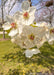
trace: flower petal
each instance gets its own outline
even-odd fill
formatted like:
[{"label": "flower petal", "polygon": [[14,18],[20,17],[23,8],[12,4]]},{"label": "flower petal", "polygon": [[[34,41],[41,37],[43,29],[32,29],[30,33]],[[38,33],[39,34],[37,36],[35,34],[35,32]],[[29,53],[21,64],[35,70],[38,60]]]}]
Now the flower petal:
[{"label": "flower petal", "polygon": [[28,49],[24,52],[26,57],[30,58],[34,55],[32,54],[37,54],[41,52],[37,49],[30,49],[32,50]]},{"label": "flower petal", "polygon": [[18,30],[16,29],[14,29],[10,31],[9,36],[13,37],[14,36],[18,33]]},{"label": "flower petal", "polygon": [[40,50],[38,49],[32,49],[32,53],[35,54],[41,53],[40,52]]},{"label": "flower petal", "polygon": [[14,19],[12,16],[6,16],[7,23],[8,21],[10,24],[16,21]]},{"label": "flower petal", "polygon": [[32,51],[28,49],[28,50],[25,51],[25,56],[29,58],[31,58],[33,55]]},{"label": "flower petal", "polygon": [[35,14],[36,9],[33,5],[32,7],[30,7],[29,13],[31,14],[29,15]]},{"label": "flower petal", "polygon": [[22,25],[18,25],[19,33],[19,35],[22,33],[23,25],[21,24]]},{"label": "flower petal", "polygon": [[50,38],[48,42],[51,46],[54,42],[54,38],[51,38],[51,40]]},{"label": "flower petal", "polygon": [[30,5],[31,4],[27,1],[23,1],[22,4],[22,10],[25,11],[29,9]]},{"label": "flower petal", "polygon": [[2,26],[4,30],[8,30],[12,27],[11,26],[8,22],[6,23]]},{"label": "flower petal", "polygon": [[[23,13],[18,11],[12,16],[17,20],[19,20],[22,14]],[[21,20],[20,19],[20,21],[21,21]]]},{"label": "flower petal", "polygon": [[23,25],[28,25],[32,24],[35,18],[34,15],[32,16],[30,16],[29,19],[24,19],[22,15],[21,21]]},{"label": "flower petal", "polygon": [[32,24],[35,18],[35,16],[34,15],[30,16],[30,17],[27,21],[26,25],[28,25]]}]

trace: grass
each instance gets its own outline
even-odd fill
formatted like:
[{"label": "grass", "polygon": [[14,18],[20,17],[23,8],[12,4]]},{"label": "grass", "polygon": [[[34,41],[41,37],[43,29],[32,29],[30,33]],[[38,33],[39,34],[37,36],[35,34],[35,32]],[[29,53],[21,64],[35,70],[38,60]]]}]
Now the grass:
[{"label": "grass", "polygon": [[0,28],[0,31],[3,31],[3,28]]},{"label": "grass", "polygon": [[[5,38],[10,38],[7,33],[6,35],[5,33]],[[3,37],[2,33],[1,35],[0,33],[0,39],[4,38]]]},{"label": "grass", "polygon": [[[46,43],[44,43],[44,45],[40,48],[41,54],[33,55],[33,57],[29,59],[30,58],[26,58],[24,54],[23,55],[24,49],[22,49],[18,46],[10,42],[12,41],[8,40],[6,41],[0,41],[0,75],[30,75],[32,72],[33,74],[32,75],[35,75],[35,73],[40,72],[44,73],[47,72],[51,73],[53,71],[54,65],[54,43],[53,45],[49,45],[46,41]],[[6,37],[8,37],[7,34]]]}]

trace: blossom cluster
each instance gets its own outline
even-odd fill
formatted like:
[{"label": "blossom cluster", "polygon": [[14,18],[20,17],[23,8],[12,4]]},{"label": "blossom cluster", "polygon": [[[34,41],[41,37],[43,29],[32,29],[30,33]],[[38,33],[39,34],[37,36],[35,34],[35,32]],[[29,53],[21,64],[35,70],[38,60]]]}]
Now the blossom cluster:
[{"label": "blossom cluster", "polygon": [[[24,53],[25,53],[26,57],[30,57],[29,58],[33,56],[33,54],[37,54],[40,53],[39,47],[40,48],[43,44],[43,43],[47,41],[51,44],[53,43],[54,39],[54,27],[51,27],[49,23],[43,22],[39,24],[34,22],[35,18],[35,16],[36,8],[34,6],[30,7],[30,3],[27,1],[23,1],[22,4],[22,11],[18,11],[12,16],[9,15],[7,16],[6,17],[7,22],[3,25],[3,29],[7,31],[8,32],[10,33],[8,34],[11,38],[11,41],[16,44],[20,46],[21,48],[25,48],[26,49]],[[37,48],[35,48],[36,45]]]}]

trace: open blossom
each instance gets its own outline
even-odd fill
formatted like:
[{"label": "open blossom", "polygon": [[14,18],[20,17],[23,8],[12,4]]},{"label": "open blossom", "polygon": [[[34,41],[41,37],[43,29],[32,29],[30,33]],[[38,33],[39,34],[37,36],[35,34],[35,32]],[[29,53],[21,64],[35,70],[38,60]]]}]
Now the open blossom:
[{"label": "open blossom", "polygon": [[[43,27],[36,27],[28,26],[24,26],[21,34],[19,35],[21,36],[17,35],[16,34],[16,39],[15,37],[16,41],[15,43],[21,47],[21,48],[25,48],[28,49],[33,47],[43,41],[42,40],[42,39],[45,33],[45,28]],[[14,42],[14,39],[12,39],[13,40]]]},{"label": "open blossom", "polygon": [[20,21],[22,21],[20,22],[24,25],[28,25],[32,24],[35,18],[34,13],[35,15],[36,8],[34,7],[30,7],[30,3],[28,1],[24,1],[22,4],[22,12],[20,11],[16,12],[14,16],[14,17]]},{"label": "open blossom", "polygon": [[43,40],[42,39],[45,33],[45,28],[43,27],[36,27],[28,26],[24,26],[23,31],[21,35],[21,37],[26,37],[24,38],[24,42],[26,45],[27,50],[29,48],[30,48],[34,47],[37,43],[41,43],[39,42]]},{"label": "open blossom", "polygon": [[18,25],[15,19],[13,18],[15,17],[9,16],[6,17],[7,21],[3,26],[3,29],[6,30],[10,30],[9,35],[9,36],[13,37],[14,36],[18,33]]}]

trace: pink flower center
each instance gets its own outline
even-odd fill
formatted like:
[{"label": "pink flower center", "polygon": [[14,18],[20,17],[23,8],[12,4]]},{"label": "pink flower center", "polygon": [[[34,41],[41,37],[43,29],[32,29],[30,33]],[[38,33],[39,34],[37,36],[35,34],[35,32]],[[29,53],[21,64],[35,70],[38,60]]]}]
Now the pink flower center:
[{"label": "pink flower center", "polygon": [[30,39],[33,40],[34,40],[34,35],[30,35]]},{"label": "pink flower center", "polygon": [[50,33],[54,33],[54,29],[52,29],[51,28]]},{"label": "pink flower center", "polygon": [[12,28],[15,28],[16,26],[16,24],[15,23],[11,23]]},{"label": "pink flower center", "polygon": [[25,19],[28,19],[29,17],[29,13],[27,12],[26,11],[23,15]]}]

